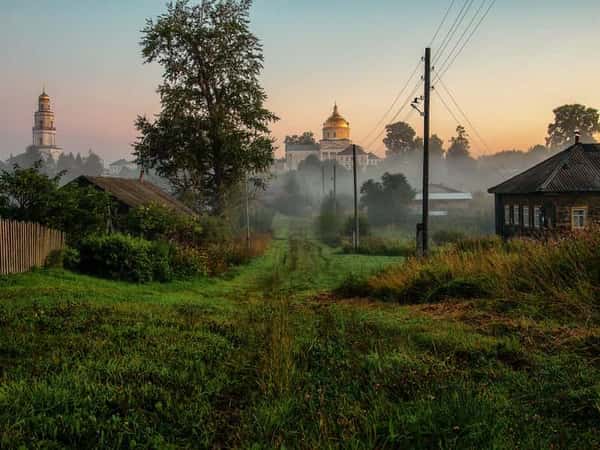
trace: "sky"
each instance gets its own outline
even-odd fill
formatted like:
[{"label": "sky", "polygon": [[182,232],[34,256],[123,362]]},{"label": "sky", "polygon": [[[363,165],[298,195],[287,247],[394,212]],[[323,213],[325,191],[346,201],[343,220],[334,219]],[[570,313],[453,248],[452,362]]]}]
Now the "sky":
[{"label": "sky", "polygon": [[[44,85],[52,98],[56,115],[57,143],[67,152],[87,152],[90,148],[108,162],[130,155],[136,132],[133,123],[138,114],[155,115],[160,109],[156,88],[160,82],[161,67],[142,64],[139,43],[146,18],[153,18],[166,10],[164,0],[0,0],[0,160],[23,151],[31,142],[31,129],[37,98]],[[396,113],[383,117],[429,44],[452,0],[328,0],[254,0],[251,28],[264,45],[265,68],[260,78],[268,96],[267,107],[281,118],[271,129],[279,145],[277,156],[283,156],[283,137],[309,130],[320,138],[322,126],[336,101],[341,112],[350,123],[353,141],[383,155],[382,128]],[[590,0],[497,0],[476,34],[443,77],[443,82],[473,126],[468,124],[439,84],[432,98],[432,131],[448,142],[458,124],[439,99],[438,92],[470,134],[475,155],[516,148],[523,149],[544,142],[547,126],[553,119],[552,109],[566,103],[580,103],[600,109],[600,62],[598,47],[600,40],[600,1]],[[445,33],[465,0],[456,0],[445,25],[432,47],[434,62]],[[421,118],[407,107],[396,118],[408,120],[421,135]],[[474,0],[464,26],[483,0]]]}]

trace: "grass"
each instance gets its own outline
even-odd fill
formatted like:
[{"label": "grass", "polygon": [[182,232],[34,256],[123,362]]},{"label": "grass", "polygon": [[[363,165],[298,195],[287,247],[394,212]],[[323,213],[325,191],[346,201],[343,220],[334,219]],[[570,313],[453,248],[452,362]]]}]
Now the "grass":
[{"label": "grass", "polygon": [[594,328],[577,321],[568,326],[541,318],[488,309],[472,299],[406,306],[363,299],[336,299],[328,293],[351,274],[361,279],[380,271],[393,271],[400,258],[343,255],[319,244],[294,223],[281,223],[281,230],[266,255],[219,278],[162,284],[134,285],[86,277],[60,271],[42,271],[3,278],[0,282],[0,448],[213,448],[217,447],[273,448],[591,448],[600,446],[600,370],[598,364],[600,338]]}]

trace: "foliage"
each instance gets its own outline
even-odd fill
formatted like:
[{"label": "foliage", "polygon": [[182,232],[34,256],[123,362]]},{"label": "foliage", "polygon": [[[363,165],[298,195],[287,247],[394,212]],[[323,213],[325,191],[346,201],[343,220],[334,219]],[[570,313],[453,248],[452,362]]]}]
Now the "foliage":
[{"label": "foliage", "polygon": [[[361,238],[360,245],[358,251],[359,254],[366,255],[393,256],[409,257],[415,255],[416,251],[415,242],[389,239],[373,236],[364,238]],[[344,241],[342,247],[344,253],[355,253],[351,241]]]},{"label": "foliage", "polygon": [[201,244],[204,236],[203,229],[197,218],[179,213],[171,210],[163,206],[152,204],[153,205],[141,206],[130,210],[126,219],[126,225],[125,229],[130,233],[141,237],[148,240],[155,240],[159,239],[193,246]]},{"label": "foliage", "polygon": [[441,250],[426,260],[412,258],[401,268],[391,268],[368,280],[362,290],[368,290],[374,296],[406,303],[415,303],[439,301],[449,298],[484,298],[504,299],[504,305],[520,302],[525,305],[535,302],[543,306],[544,314],[552,314],[554,318],[567,319],[596,320],[600,318],[600,312],[596,303],[596,287],[598,280],[597,261],[600,261],[600,230],[545,242],[526,240],[512,240],[507,245],[497,238],[484,238],[459,241],[453,246]]},{"label": "foliage", "polygon": [[0,194],[4,207],[0,214],[4,217],[15,220],[36,222],[46,224],[51,211],[56,207],[56,196],[60,179],[60,175],[52,178],[40,173],[41,163],[36,163],[32,168],[22,168],[15,166],[13,172],[5,171],[0,172]]},{"label": "foliage", "polygon": [[[353,215],[351,216],[347,216],[344,222],[342,231],[345,237],[350,239],[354,236],[355,226],[355,220]],[[363,214],[359,214],[359,230],[360,238],[362,239],[366,237],[370,234],[370,225],[367,217]]]},{"label": "foliage", "polygon": [[269,169],[273,160],[273,141],[269,134],[269,124],[278,118],[264,107],[266,95],[259,82],[259,75],[263,65],[262,46],[249,29],[249,1],[227,0],[223,1],[209,0],[197,5],[181,0],[167,5],[167,12],[156,19],[147,21],[141,44],[145,63],[157,62],[164,67],[163,83],[159,87],[162,109],[155,121],[139,116],[135,124],[141,136],[134,145],[137,162],[144,168],[155,168],[160,175],[168,178],[180,192],[192,192],[197,195],[199,208],[219,212],[224,211],[227,192],[243,180],[246,173],[259,173]]},{"label": "foliage", "polygon": [[169,246],[162,242],[153,243],[144,239],[116,233],[109,235],[91,235],[82,240],[79,246],[80,258],[80,267],[81,272],[115,280],[121,280],[142,283],[153,281],[169,281],[172,277],[169,262]]},{"label": "foliage", "polygon": [[322,201],[319,215],[316,220],[316,229],[319,239],[323,242],[329,245],[337,245],[339,242],[343,224],[342,219],[342,212],[339,204],[333,196],[329,196]]},{"label": "foliage", "polygon": [[462,125],[458,125],[456,129],[456,136],[450,139],[451,144],[446,154],[446,159],[448,163],[456,168],[466,168],[468,163],[473,161],[470,152],[470,144],[469,137],[465,129]]},{"label": "foliage", "polygon": [[415,192],[408,183],[404,174],[391,174],[386,172],[381,178],[381,182],[377,182],[373,180],[369,180],[362,185],[361,190],[361,206],[367,209],[368,220],[371,224],[376,225],[396,224],[405,222],[408,215],[408,209],[410,202],[415,198]]},{"label": "foliage", "polygon": [[504,310],[490,302],[462,300],[443,304],[406,307],[356,299],[334,299],[327,291],[352,273],[357,280],[395,259],[342,254],[303,237],[301,230],[289,240],[277,240],[271,252],[228,277],[143,286],[113,282],[57,271],[37,271],[0,280],[0,342],[2,353],[0,387],[0,445],[4,448],[298,448],[453,448],[480,449],[599,448],[598,322],[580,320],[566,326],[545,311],[545,303],[503,303]]},{"label": "foliage", "polygon": [[62,173],[52,178],[41,172],[41,164],[37,164],[30,168],[21,168],[16,166],[12,172],[3,171],[0,176],[0,215],[14,220],[35,222],[55,228],[66,232],[70,243],[76,243],[87,233],[95,233],[105,231],[111,218],[111,210],[112,206],[108,194],[98,191],[91,187],[81,188],[77,186],[68,185],[59,189],[59,184]]},{"label": "foliage", "polygon": [[315,136],[314,138],[314,133],[310,131],[307,131],[299,135],[286,136],[284,143],[292,145],[316,145]]},{"label": "foliage", "polygon": [[418,144],[415,139],[416,133],[414,129],[406,122],[397,122],[386,126],[386,135],[383,141],[388,151],[391,155],[398,156],[408,155],[418,148]]},{"label": "foliage", "polygon": [[594,135],[600,132],[600,116],[597,109],[592,108],[579,104],[567,104],[559,107],[553,110],[554,116],[554,122],[548,125],[548,135],[546,139],[547,146],[551,148],[560,149],[573,143],[577,131],[579,132],[583,142],[595,142]]}]

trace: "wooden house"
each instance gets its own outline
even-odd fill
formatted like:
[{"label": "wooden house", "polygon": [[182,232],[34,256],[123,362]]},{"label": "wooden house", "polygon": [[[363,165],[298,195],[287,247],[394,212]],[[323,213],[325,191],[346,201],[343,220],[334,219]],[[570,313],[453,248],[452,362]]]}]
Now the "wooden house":
[{"label": "wooden house", "polygon": [[584,144],[577,140],[574,145],[487,191],[495,195],[495,226],[497,234],[506,237],[517,235],[537,235],[548,232],[576,231],[584,229],[594,222],[600,222],[600,144]]}]

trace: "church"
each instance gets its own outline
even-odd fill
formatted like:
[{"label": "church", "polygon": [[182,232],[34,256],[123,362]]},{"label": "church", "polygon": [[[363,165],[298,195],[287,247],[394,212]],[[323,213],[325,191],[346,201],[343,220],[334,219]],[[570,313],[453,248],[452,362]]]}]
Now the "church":
[{"label": "church", "polygon": [[[333,111],[327,120],[323,123],[322,132],[322,138],[318,144],[315,142],[286,142],[285,148],[286,154],[286,165],[288,170],[297,170],[299,163],[312,155],[316,156],[321,162],[330,161],[334,161],[350,170],[352,163],[352,145],[350,124],[339,112],[337,104],[334,104]],[[374,154],[365,152],[361,147],[357,146],[357,162],[360,169],[364,171],[367,167],[378,165],[381,159]]]},{"label": "church", "polygon": [[51,102],[50,98],[46,93],[44,88],[42,93],[38,98],[38,109],[34,114],[34,121],[32,131],[32,144],[29,149],[38,150],[41,155],[46,159],[52,158],[56,161],[63,152],[62,148],[56,145],[56,138],[55,117],[51,107]]}]

